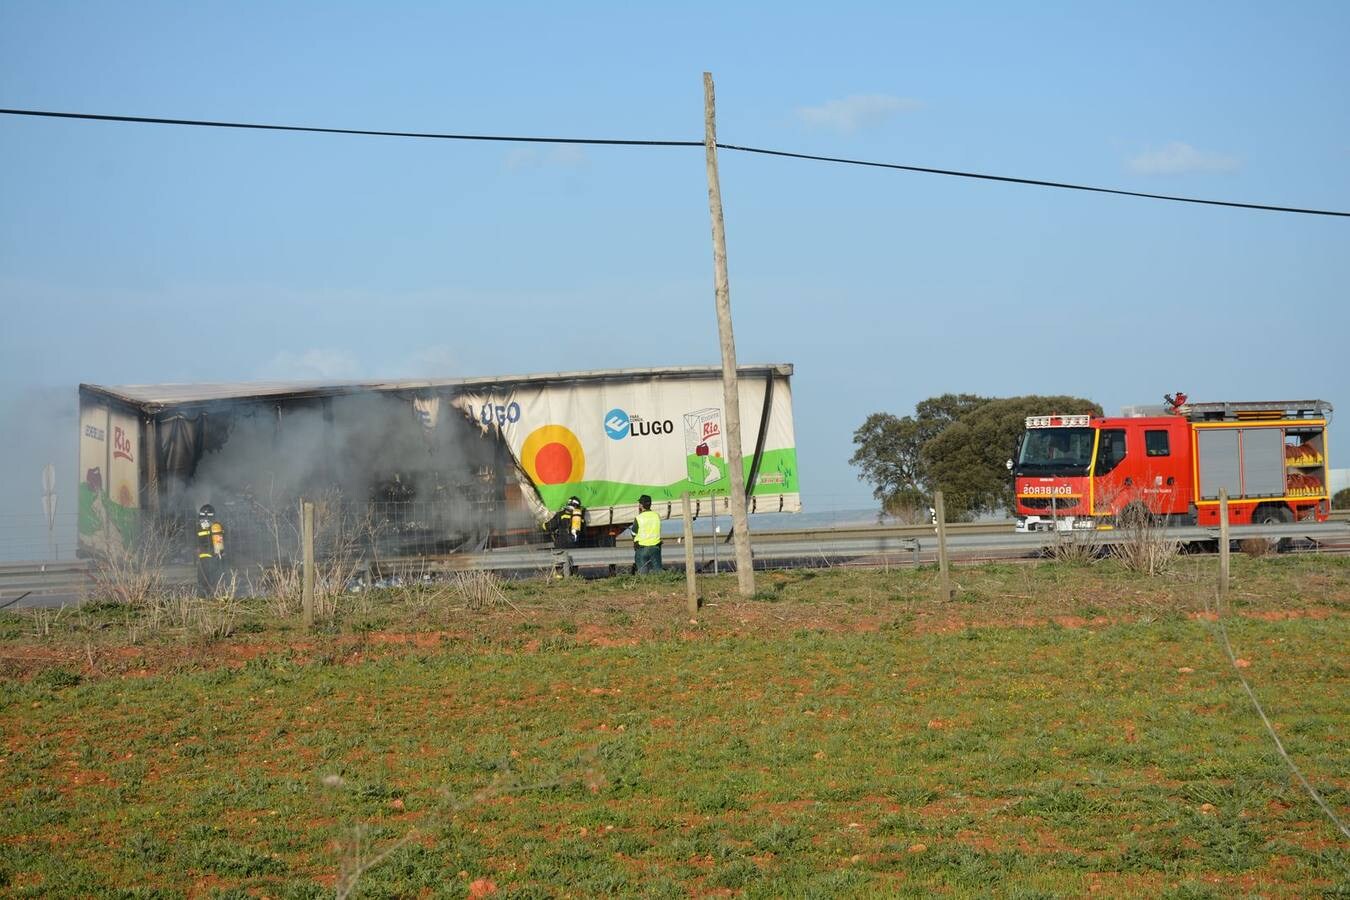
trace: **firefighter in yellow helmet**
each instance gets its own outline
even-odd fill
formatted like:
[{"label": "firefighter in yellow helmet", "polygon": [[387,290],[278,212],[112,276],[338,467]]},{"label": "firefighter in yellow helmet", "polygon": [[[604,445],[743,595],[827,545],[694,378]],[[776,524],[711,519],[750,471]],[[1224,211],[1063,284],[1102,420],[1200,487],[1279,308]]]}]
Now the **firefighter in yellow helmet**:
[{"label": "firefighter in yellow helmet", "polygon": [[579,497],[573,495],[562,508],[545,523],[545,527],[553,536],[555,549],[568,549],[576,547],[581,543],[585,512]]},{"label": "firefighter in yellow helmet", "polygon": [[662,571],[661,548],[661,520],[658,514],[651,509],[652,498],[644,493],[639,499],[640,510],[632,526],[634,535],[635,561],[635,573],[640,575]]},{"label": "firefighter in yellow helmet", "polygon": [[198,511],[197,545],[197,572],[199,593],[206,597],[212,596],[219,588],[226,572],[225,555],[225,530],[222,524],[217,520],[214,508],[209,504],[203,504]]}]

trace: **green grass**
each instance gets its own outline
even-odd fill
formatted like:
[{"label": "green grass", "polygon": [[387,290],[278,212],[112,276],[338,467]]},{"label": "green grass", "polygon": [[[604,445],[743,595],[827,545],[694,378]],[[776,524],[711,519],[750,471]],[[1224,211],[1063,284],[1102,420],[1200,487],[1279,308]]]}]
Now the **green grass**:
[{"label": "green grass", "polygon": [[[464,896],[472,879],[491,878],[503,896],[689,895],[720,892],[752,897],[1148,895],[1190,897],[1337,895],[1350,889],[1347,846],[1286,771],[1200,613],[1210,601],[1213,560],[1184,561],[1172,578],[1148,580],[1108,566],[996,566],[956,570],[961,601],[936,604],[931,571],[762,574],[756,599],[736,601],[730,579],[703,581],[709,605],[690,623],[679,578],[523,583],[507,590],[516,610],[434,609],[403,592],[368,598],[311,639],[258,604],[243,611],[249,630],[225,642],[165,630],[128,645],[130,611],[99,606],[38,635],[27,617],[2,618],[0,893],[6,896],[330,896],[345,864],[395,848],[359,881],[359,897]],[[1230,636],[1288,749],[1334,809],[1350,816],[1349,565],[1337,559],[1237,559]]]}]

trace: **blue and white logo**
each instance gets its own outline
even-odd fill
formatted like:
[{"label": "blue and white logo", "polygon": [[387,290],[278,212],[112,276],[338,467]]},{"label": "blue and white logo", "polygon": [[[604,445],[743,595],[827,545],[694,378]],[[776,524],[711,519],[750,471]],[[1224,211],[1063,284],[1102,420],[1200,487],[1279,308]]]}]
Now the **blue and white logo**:
[{"label": "blue and white logo", "polygon": [[616,408],[609,411],[605,416],[604,425],[605,432],[610,439],[621,440],[629,436],[631,428],[630,416],[623,410]]}]

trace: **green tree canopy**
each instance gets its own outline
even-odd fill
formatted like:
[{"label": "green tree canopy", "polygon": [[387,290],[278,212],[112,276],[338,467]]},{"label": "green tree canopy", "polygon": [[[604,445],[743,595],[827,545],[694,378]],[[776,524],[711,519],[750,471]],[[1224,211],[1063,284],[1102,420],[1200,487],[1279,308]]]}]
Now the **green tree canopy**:
[{"label": "green tree canopy", "polygon": [[948,394],[925,400],[917,405],[915,415],[900,417],[885,412],[871,414],[855,432],[853,438],[856,449],[849,462],[861,469],[859,478],[873,484],[873,493],[888,514],[928,507],[928,478],[921,450],[924,445],[962,415],[987,402],[988,398],[967,394]]},{"label": "green tree canopy", "polygon": [[1331,504],[1334,509],[1350,509],[1350,488],[1345,488],[1336,492],[1331,499]]},{"label": "green tree canopy", "polygon": [[873,484],[873,493],[888,514],[928,506],[933,490],[942,489],[949,518],[970,518],[980,513],[1012,508],[1012,484],[1004,463],[1013,455],[1027,415],[1052,414],[1103,414],[1099,405],[1083,398],[1034,395],[1010,398],[988,398],[965,394],[947,394],[920,402],[913,416],[897,417],[888,413],[872,413],[852,437],[856,448],[850,462],[860,468],[860,479]]}]

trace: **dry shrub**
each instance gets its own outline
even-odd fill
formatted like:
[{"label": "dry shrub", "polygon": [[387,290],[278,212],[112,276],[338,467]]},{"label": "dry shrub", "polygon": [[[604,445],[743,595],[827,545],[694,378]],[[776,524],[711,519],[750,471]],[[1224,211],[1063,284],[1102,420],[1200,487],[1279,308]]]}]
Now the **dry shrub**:
[{"label": "dry shrub", "polygon": [[[362,568],[361,560],[348,556],[336,556],[315,560],[314,613],[316,619],[334,618],[340,599],[346,592],[349,585]],[[266,597],[270,610],[279,617],[286,618],[299,614],[303,605],[303,565],[297,561],[259,567],[259,586]]]},{"label": "dry shrub", "polygon": [[172,557],[182,538],[182,529],[166,523],[156,523],[143,529],[131,547],[110,547],[93,565],[91,592],[96,598],[142,608],[152,602],[165,591],[164,566]]},{"label": "dry shrub", "polygon": [[[314,587],[314,614],[317,621],[336,617],[340,598],[364,566],[362,548],[374,528],[368,512],[364,515],[355,513],[341,503],[339,494],[330,493],[315,500],[314,545],[315,568]],[[272,563],[258,567],[257,586],[266,599],[272,612],[279,617],[288,618],[300,614],[303,604],[303,563],[299,560],[288,556],[283,548],[295,547],[296,556],[302,553],[298,507],[293,513],[281,514],[259,505],[268,516],[265,520],[273,537],[276,556]]]},{"label": "dry shrub", "polygon": [[233,636],[240,616],[241,604],[236,596],[237,578],[231,574],[222,580],[210,596],[201,597],[191,590],[184,588],[163,591],[156,595],[144,606],[145,614],[143,624],[149,632],[168,628],[191,631],[209,642]]},{"label": "dry shrub", "polygon": [[1127,506],[1120,517],[1116,533],[1118,540],[1112,543],[1111,552],[1128,570],[1150,576],[1162,574],[1169,570],[1180,554],[1181,548],[1180,542],[1166,535],[1166,517],[1151,512],[1140,503]]},{"label": "dry shrub", "polygon": [[303,574],[301,565],[293,563],[277,564],[260,566],[256,591],[265,597],[270,611],[279,618],[288,618],[298,613],[301,609],[303,588]]},{"label": "dry shrub", "polygon": [[1087,564],[1101,557],[1103,550],[1103,544],[1095,530],[1076,529],[1069,531],[1055,531],[1054,540],[1049,549],[1051,557],[1058,562],[1076,564]]},{"label": "dry shrub", "polygon": [[1241,552],[1249,556],[1256,557],[1262,557],[1267,555],[1275,549],[1270,540],[1263,538],[1245,538],[1238,542],[1238,547]]},{"label": "dry shrub", "polygon": [[453,573],[450,582],[453,589],[464,602],[466,608],[476,611],[504,606],[514,606],[505,595],[501,587],[501,580],[495,573],[488,571],[464,571]]},{"label": "dry shrub", "polygon": [[60,608],[36,607],[32,609],[33,631],[34,637],[50,637],[52,627],[59,622],[68,608],[63,604]]}]

